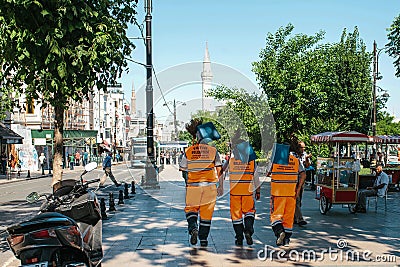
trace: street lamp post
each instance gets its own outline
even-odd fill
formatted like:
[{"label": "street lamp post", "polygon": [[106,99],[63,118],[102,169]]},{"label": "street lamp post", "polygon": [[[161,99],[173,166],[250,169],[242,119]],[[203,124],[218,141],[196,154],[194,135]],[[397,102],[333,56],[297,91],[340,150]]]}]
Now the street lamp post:
[{"label": "street lamp post", "polygon": [[174,133],[174,140],[177,141],[178,139],[178,130],[177,126],[176,109],[176,105],[179,104],[186,105],[186,103],[181,101],[177,101],[174,99],[171,103],[171,101],[162,105],[167,106],[167,104],[172,104],[173,106],[173,117]]},{"label": "street lamp post", "polygon": [[116,139],[117,133],[117,122],[118,118],[117,109],[117,101],[115,101],[115,106],[114,123],[114,141],[113,158],[115,162],[116,157],[117,141],[117,137]]},{"label": "street lamp post", "polygon": [[152,7],[152,0],[147,0],[145,7],[146,14],[145,18],[146,24],[146,35],[145,39],[146,47],[146,76],[147,80],[146,87],[146,101],[147,123],[147,153],[148,157],[145,168],[145,180],[143,186],[147,188],[159,188],[156,169],[154,147],[154,139],[153,130],[154,126],[153,105],[153,98],[152,75],[152,46],[151,25],[152,15],[151,17]]},{"label": "street lamp post", "polygon": [[373,46],[373,113],[372,132],[373,136],[376,136],[376,130],[377,110],[377,88],[378,86],[376,84],[377,80],[381,79],[383,77],[377,76],[379,75],[378,66],[379,54],[386,48],[377,49],[377,45],[375,40]]}]

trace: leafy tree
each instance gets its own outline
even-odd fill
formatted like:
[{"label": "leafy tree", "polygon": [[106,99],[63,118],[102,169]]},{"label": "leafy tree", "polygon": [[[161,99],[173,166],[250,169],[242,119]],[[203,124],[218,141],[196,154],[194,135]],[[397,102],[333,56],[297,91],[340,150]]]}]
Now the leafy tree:
[{"label": "leafy tree", "polygon": [[389,41],[387,45],[386,43],[387,52],[389,55],[395,59],[393,63],[396,69],[396,77],[400,77],[400,25],[400,15],[393,19],[394,20],[390,27],[387,29],[388,33],[387,35]]},{"label": "leafy tree", "polygon": [[179,140],[186,141],[189,143],[192,142],[192,137],[190,133],[185,130],[181,130],[183,131],[179,131],[178,138]]},{"label": "leafy tree", "polygon": [[218,111],[217,118],[221,125],[225,126],[228,137],[233,135],[238,128],[242,131],[242,138],[249,141],[252,145],[259,157],[263,157],[265,153],[271,149],[275,139],[275,128],[274,121],[267,102],[265,95],[260,95],[254,92],[250,93],[242,88],[229,88],[225,86],[219,86],[211,90],[210,90],[208,94],[216,99],[225,101],[225,106]]},{"label": "leafy tree", "polygon": [[71,0],[50,1],[46,0],[0,0],[0,66],[2,70],[0,76],[1,90],[5,96],[10,91],[15,90],[26,95],[28,101],[34,99],[42,101],[42,107],[49,105],[54,106],[55,116],[54,126],[55,134],[54,139],[55,143],[53,184],[62,179],[61,174],[62,152],[63,144],[62,135],[64,124],[64,110],[68,108],[70,101],[81,101],[91,93],[94,87],[105,90],[108,84],[113,84],[127,66],[125,57],[129,55],[134,47],[133,43],[125,36],[128,24],[133,23],[137,1],[117,0],[89,0],[85,1]]},{"label": "leafy tree", "polygon": [[277,139],[281,142],[289,140],[300,133],[308,135],[317,133],[310,131],[310,121],[314,118],[333,119],[341,125],[340,130],[355,130],[367,133],[370,121],[371,89],[370,66],[371,56],[366,50],[365,46],[359,36],[357,28],[349,35],[344,29],[340,42],[332,44],[317,45],[323,39],[324,33],[320,32],[311,37],[303,34],[292,35],[294,27],[290,23],[287,27],[281,28],[274,34],[268,33],[266,47],[260,52],[260,61],[253,63],[253,70],[257,76],[258,82],[268,97],[268,102],[275,119],[277,132]]},{"label": "leafy tree", "polygon": [[394,118],[394,117],[387,113],[383,113],[385,114],[382,114],[382,119],[378,120],[377,123],[377,135],[400,135],[400,122],[393,122]]}]

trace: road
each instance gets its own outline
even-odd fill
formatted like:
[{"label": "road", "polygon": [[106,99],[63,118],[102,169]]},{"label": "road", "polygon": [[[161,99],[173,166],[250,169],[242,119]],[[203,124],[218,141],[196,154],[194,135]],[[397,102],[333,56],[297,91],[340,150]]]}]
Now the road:
[{"label": "road", "polygon": [[[6,235],[5,229],[9,226],[32,217],[37,213],[42,201],[33,204],[27,203],[25,199],[28,194],[35,191],[39,193],[51,193],[51,176],[38,179],[26,180],[0,185],[0,260],[1,266],[7,266],[14,256],[10,250],[5,239]],[[124,182],[131,183],[133,177],[138,183],[144,173],[144,169],[133,169],[129,168],[124,164],[119,165],[113,165],[112,170],[114,175],[119,182]],[[104,174],[103,169],[99,168],[88,173],[83,177],[87,180],[99,178]],[[70,171],[63,174],[63,180],[68,179],[79,179],[80,170],[76,170],[74,171]],[[113,186],[111,180],[107,179],[105,186]],[[97,184],[93,184],[93,188],[97,186]]]}]

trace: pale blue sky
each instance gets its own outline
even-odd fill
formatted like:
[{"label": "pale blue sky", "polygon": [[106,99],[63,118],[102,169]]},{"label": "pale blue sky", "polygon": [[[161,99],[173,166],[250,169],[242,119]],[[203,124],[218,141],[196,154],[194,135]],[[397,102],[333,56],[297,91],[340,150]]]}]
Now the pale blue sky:
[{"label": "pale blue sky", "polygon": [[[251,71],[251,63],[258,60],[258,56],[261,50],[265,45],[265,39],[268,32],[275,33],[279,27],[292,23],[295,28],[293,33],[302,33],[312,35],[321,30],[325,31],[325,38],[321,43],[338,41],[345,27],[351,33],[356,25],[361,37],[371,52],[375,39],[380,49],[387,43],[387,29],[391,24],[393,20],[400,12],[400,0],[384,0],[380,1],[362,0],[260,0],[243,1],[231,0],[153,0],[153,18],[152,22],[153,32],[153,63],[156,73],[176,65],[191,62],[201,62],[204,56],[205,42],[208,42],[211,61],[232,67],[245,75],[256,84],[255,74]],[[394,76],[393,60],[382,52],[379,61],[379,69],[384,78],[377,83],[381,87],[387,89],[391,97],[388,103],[388,111],[400,118],[400,79]],[[132,83],[138,88],[144,85],[146,74],[145,67],[131,63],[129,74],[124,74],[121,80],[126,93],[126,98],[130,98]],[[186,101],[185,95],[201,94],[201,85],[188,87],[178,94],[166,94],[167,101],[174,99]],[[145,53],[143,40],[136,40],[137,47],[131,56],[134,60],[145,63]],[[143,4],[144,0],[140,0],[138,11],[138,22],[143,23],[145,14]],[[138,37],[141,33],[133,26],[129,33],[131,37]],[[156,117],[160,117],[169,110],[158,108],[155,112]]]}]

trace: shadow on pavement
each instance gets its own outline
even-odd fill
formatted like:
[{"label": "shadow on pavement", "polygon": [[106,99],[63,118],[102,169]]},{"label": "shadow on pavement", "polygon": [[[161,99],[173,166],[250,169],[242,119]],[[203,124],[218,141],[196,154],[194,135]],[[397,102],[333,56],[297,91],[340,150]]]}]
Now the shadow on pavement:
[{"label": "shadow on pavement", "polygon": [[[188,240],[187,225],[183,209],[184,203],[184,187],[182,181],[160,181],[161,190],[150,190],[146,192],[141,189],[137,189],[137,193],[133,198],[125,200],[125,204],[120,206],[116,205],[117,211],[109,214],[111,219],[104,221],[103,232],[103,244],[105,255],[103,262],[103,266],[180,266],[197,265],[201,266],[244,265],[265,265],[274,261],[278,262],[283,261],[291,264],[330,265],[334,264],[347,265],[356,263],[365,264],[368,259],[363,258],[361,254],[368,250],[372,253],[368,255],[375,260],[376,255],[389,255],[399,257],[400,237],[397,224],[400,218],[399,205],[399,193],[390,193],[387,212],[379,208],[377,213],[372,207],[367,214],[350,214],[347,207],[340,205],[334,205],[327,215],[319,214],[318,201],[314,199],[314,191],[305,191],[303,198],[303,214],[309,224],[304,227],[295,226],[290,249],[285,252],[286,258],[282,259],[269,254],[265,262],[258,258],[259,252],[265,248],[279,250],[275,245],[275,238],[269,225],[269,183],[262,183],[262,199],[256,203],[257,215],[255,226],[254,245],[249,248],[246,244],[241,248],[234,247],[234,235],[229,213],[229,195],[218,199],[213,218],[209,239],[209,246],[205,249],[190,245]],[[301,254],[306,251],[315,251],[316,259],[303,259],[287,256]],[[111,187],[101,193],[108,203],[108,191],[113,189],[117,197],[117,189]],[[331,250],[333,256],[324,255],[324,250]]]}]

